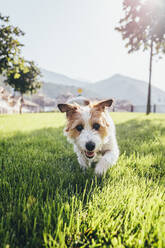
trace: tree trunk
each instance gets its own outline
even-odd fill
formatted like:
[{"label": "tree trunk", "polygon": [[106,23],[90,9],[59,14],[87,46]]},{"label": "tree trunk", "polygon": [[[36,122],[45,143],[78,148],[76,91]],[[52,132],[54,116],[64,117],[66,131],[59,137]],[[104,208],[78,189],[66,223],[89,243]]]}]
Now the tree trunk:
[{"label": "tree trunk", "polygon": [[19,114],[22,114],[22,105],[20,103],[19,110]]},{"label": "tree trunk", "polygon": [[151,46],[150,55],[150,59],[149,74],[149,81],[148,90],[147,105],[146,114],[148,115],[151,111],[151,85],[152,71],[153,54],[153,39],[151,39]]},{"label": "tree trunk", "polygon": [[19,105],[19,114],[22,114],[22,107],[24,102],[23,95],[22,93],[20,98]]}]

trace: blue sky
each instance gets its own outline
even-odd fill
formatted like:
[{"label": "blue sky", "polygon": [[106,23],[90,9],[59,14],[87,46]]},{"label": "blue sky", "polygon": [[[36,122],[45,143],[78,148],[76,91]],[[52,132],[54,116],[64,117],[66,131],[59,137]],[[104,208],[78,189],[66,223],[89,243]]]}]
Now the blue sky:
[{"label": "blue sky", "polygon": [[[22,40],[25,45],[23,49],[23,54],[27,59],[34,60],[39,66],[49,70],[67,75],[74,78],[91,81],[96,81],[107,78],[117,73],[148,81],[149,57],[149,52],[139,52],[128,55],[120,34],[114,30],[114,29],[122,15],[122,0],[34,0],[1,0],[1,11],[3,15],[9,15],[13,24],[19,26],[26,34]],[[153,84],[165,90],[165,55],[162,60],[155,59],[153,66]]]}]

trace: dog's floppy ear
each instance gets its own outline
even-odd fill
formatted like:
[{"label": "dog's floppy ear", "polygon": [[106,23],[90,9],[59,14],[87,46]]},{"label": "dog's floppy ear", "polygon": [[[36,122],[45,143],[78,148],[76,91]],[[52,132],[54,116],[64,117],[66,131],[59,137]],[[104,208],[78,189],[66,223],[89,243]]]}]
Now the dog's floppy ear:
[{"label": "dog's floppy ear", "polygon": [[108,99],[110,100],[106,100],[98,102],[95,106],[94,104],[94,108],[101,110],[99,111],[104,111],[105,107],[110,107],[112,105],[113,101],[113,99]]},{"label": "dog's floppy ear", "polygon": [[60,111],[62,112],[66,112],[67,113],[71,111],[73,112],[77,110],[77,106],[76,106],[69,104],[59,104],[57,105]]}]

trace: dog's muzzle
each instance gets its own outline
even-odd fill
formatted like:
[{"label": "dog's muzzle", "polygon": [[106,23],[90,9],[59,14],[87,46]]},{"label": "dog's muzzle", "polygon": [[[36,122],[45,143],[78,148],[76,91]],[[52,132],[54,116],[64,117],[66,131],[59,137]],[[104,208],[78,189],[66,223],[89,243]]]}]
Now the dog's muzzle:
[{"label": "dog's muzzle", "polygon": [[87,150],[85,152],[86,157],[89,158],[93,158],[95,155],[94,148],[95,150],[95,143],[91,141],[90,141],[86,143],[86,148]]}]

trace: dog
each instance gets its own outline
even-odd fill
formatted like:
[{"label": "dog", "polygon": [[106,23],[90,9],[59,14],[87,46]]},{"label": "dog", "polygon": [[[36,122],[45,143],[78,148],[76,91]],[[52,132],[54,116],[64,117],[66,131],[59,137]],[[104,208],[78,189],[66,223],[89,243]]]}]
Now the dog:
[{"label": "dog", "polygon": [[77,155],[78,161],[81,168],[86,169],[95,163],[95,172],[97,175],[101,175],[105,174],[107,170],[111,167],[117,162],[119,155],[119,150],[116,138],[115,126],[111,117],[108,110],[108,108],[112,105],[113,101],[112,99],[96,102],[98,103],[93,103],[88,100],[82,98],[78,98],[64,104],[58,104],[58,108],[62,113],[66,113],[67,120],[67,124],[64,130],[64,135],[66,135],[69,142],[74,145],[74,150]]}]

